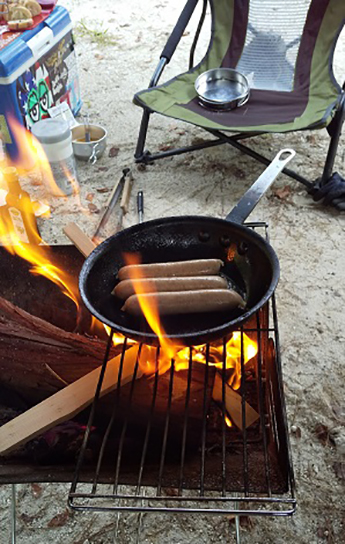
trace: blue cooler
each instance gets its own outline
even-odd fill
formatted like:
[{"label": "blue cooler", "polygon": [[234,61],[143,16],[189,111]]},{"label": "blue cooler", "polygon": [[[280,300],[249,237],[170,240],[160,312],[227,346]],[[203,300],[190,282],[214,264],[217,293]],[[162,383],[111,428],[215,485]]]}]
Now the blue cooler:
[{"label": "blue cooler", "polygon": [[74,115],[78,113],[81,107],[80,93],[76,58],[72,33],[72,25],[68,10],[58,5],[46,19],[33,29],[22,32],[16,39],[0,50],[0,132],[8,153],[12,159],[16,159],[18,152],[17,145],[8,120],[12,116],[28,129],[36,122],[49,116],[48,109],[64,101],[68,102]]}]

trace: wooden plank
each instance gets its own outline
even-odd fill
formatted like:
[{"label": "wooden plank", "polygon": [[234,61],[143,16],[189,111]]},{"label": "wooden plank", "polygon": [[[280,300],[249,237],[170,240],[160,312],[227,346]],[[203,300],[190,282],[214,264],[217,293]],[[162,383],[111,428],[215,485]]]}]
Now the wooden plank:
[{"label": "wooden plank", "polygon": [[66,235],[82,254],[86,257],[95,249],[96,245],[93,241],[88,238],[84,233],[75,223],[72,222],[65,226],[63,230]]},{"label": "wooden plank", "polygon": [[[23,444],[62,422],[70,419],[92,403],[100,373],[101,366],[79,379],[1,427],[0,432],[0,455],[6,454]],[[118,355],[108,362],[100,395],[103,396],[117,388],[118,372],[122,355]],[[126,350],[123,366],[121,385],[129,382],[132,378],[138,355],[139,343]],[[146,349],[144,345],[141,352],[141,356],[147,356]],[[142,373],[138,367],[137,378],[142,377]]]},{"label": "wooden plank", "polygon": [[[243,430],[242,413],[242,396],[234,390],[226,383],[225,386],[225,404],[226,410],[233,423],[240,429]],[[212,396],[215,401],[221,403],[223,402],[222,387],[222,378],[217,371],[215,378]],[[245,403],[246,428],[253,424],[259,418],[259,414],[246,402]]]}]

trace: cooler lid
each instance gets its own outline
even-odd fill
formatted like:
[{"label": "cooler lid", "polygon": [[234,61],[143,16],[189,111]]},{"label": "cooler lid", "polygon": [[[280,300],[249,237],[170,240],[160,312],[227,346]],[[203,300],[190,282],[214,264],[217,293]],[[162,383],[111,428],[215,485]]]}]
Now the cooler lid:
[{"label": "cooler lid", "polygon": [[[59,39],[64,34],[70,29],[72,29],[72,23],[68,12],[63,6],[56,6],[49,16],[32,30],[25,31],[12,42],[0,51],[0,79],[8,77],[19,71],[18,77],[35,62],[47,52]],[[0,84],[7,84],[11,82],[5,82],[0,80]]]}]

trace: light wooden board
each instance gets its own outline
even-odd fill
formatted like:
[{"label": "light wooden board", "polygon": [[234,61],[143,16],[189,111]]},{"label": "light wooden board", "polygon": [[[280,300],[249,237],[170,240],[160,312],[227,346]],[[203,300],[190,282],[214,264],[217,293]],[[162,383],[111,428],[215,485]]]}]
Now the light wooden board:
[{"label": "light wooden board", "polygon": [[[229,416],[234,424],[240,429],[243,430],[242,412],[242,398],[240,394],[235,391],[227,384],[225,384],[225,406]],[[222,403],[222,378],[217,371],[215,378],[212,396],[215,401]],[[245,412],[246,428],[251,425],[259,418],[259,414],[245,401]]]},{"label": "light wooden board", "polygon": [[96,248],[96,244],[89,239],[84,233],[75,223],[72,222],[65,226],[63,230],[66,235],[70,240],[85,257],[88,257],[91,252]]}]

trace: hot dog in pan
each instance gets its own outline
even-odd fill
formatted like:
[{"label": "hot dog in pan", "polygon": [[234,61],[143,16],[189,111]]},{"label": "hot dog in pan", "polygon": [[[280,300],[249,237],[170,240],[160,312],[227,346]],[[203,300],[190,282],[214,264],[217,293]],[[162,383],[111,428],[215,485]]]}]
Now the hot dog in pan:
[{"label": "hot dog in pan", "polygon": [[132,280],[128,279],[120,281],[115,287],[112,293],[114,295],[122,300],[125,300],[132,295],[133,295],[141,288],[144,293],[159,292],[168,292],[175,291],[179,292],[183,291],[223,289],[228,289],[228,283],[226,279],[220,276],[212,276],[171,277],[167,278],[158,277],[154,278],[147,278],[140,280]]},{"label": "hot dog in pan", "polygon": [[[121,310],[131,315],[138,316],[142,313],[138,293],[148,305],[157,305],[159,315],[173,315],[193,313],[203,313],[225,311],[240,307],[244,309],[245,303],[241,296],[235,291],[229,289],[227,280],[218,275],[223,264],[220,259],[203,259],[183,261],[123,266],[119,271],[118,276],[121,280],[113,290],[113,294],[119,298],[126,301]],[[204,272],[215,274],[210,276],[203,276]],[[133,277],[142,279],[121,279]],[[164,277],[154,277],[160,274]],[[179,278],[175,274],[180,274]]]},{"label": "hot dog in pan", "polygon": [[[237,292],[227,289],[219,289],[207,290],[199,290],[179,292],[146,293],[140,296],[150,305],[157,304],[159,315],[171,315],[195,313],[204,313],[228,311],[245,305],[243,299]],[[121,310],[138,317],[141,313],[141,309],[138,295],[132,295],[126,301]]]},{"label": "hot dog in pan", "polygon": [[119,280],[131,279],[134,270],[142,277],[148,278],[194,276],[198,276],[215,275],[219,274],[220,269],[223,263],[220,259],[197,259],[193,260],[189,260],[173,262],[154,263],[146,264],[124,266],[119,270],[118,275]]}]

